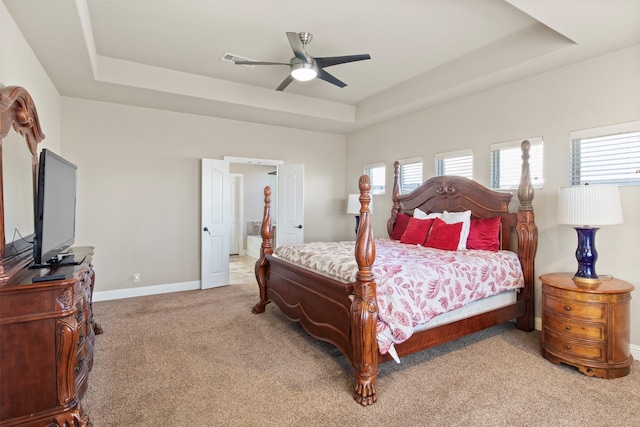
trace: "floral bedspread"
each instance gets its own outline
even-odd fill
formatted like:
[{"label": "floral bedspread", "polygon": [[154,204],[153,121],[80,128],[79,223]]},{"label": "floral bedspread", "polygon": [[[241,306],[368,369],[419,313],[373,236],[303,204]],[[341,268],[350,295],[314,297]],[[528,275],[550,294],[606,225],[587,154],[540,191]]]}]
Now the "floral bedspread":
[{"label": "floral bedspread", "polygon": [[[376,239],[376,258],[372,269],[377,286],[378,321],[377,336],[380,352],[384,355],[394,343],[401,343],[411,336],[416,325],[425,323],[437,315],[462,307],[466,304],[504,291],[524,287],[524,281],[521,266],[516,254],[509,251],[494,252],[473,250],[449,251],[404,244],[388,239]],[[355,281],[357,266],[355,259],[355,241],[345,242],[319,242],[282,246],[275,249],[275,255],[291,262],[346,283]]]}]

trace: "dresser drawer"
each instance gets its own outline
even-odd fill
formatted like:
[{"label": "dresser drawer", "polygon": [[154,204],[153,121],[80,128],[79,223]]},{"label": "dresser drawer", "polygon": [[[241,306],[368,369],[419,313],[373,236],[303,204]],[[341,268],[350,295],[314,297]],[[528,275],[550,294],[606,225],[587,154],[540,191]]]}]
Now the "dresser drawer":
[{"label": "dresser drawer", "polygon": [[76,393],[80,399],[83,397],[86,392],[88,385],[88,371],[89,371],[86,359],[85,357],[76,360],[76,364],[74,368],[75,378]]},{"label": "dresser drawer", "polygon": [[548,329],[568,338],[586,339],[588,340],[603,341],[606,337],[606,324],[602,323],[587,323],[570,320],[565,317],[559,316],[552,312],[545,311],[545,325]]},{"label": "dresser drawer", "polygon": [[85,330],[80,330],[79,328],[78,333],[78,341],[76,345],[76,360],[79,360],[84,358],[86,354],[86,347],[87,341],[86,334]]},{"label": "dresser drawer", "polygon": [[546,298],[545,308],[550,312],[565,316],[570,316],[573,318],[579,318],[594,322],[606,322],[606,304],[598,303],[591,303],[567,299],[561,299],[548,295]]},{"label": "dresser drawer", "polygon": [[593,361],[599,361],[606,362],[606,343],[602,341],[593,343],[583,342],[567,339],[567,336],[557,336],[547,328],[545,331],[545,345],[551,350],[558,352],[567,356],[572,356]]}]

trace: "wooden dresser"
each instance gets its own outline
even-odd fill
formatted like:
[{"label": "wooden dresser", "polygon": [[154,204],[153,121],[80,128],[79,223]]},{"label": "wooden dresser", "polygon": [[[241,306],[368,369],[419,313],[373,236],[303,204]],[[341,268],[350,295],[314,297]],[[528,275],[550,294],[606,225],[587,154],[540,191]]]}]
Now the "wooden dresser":
[{"label": "wooden dresser", "polygon": [[629,374],[633,358],[630,353],[630,299],[634,286],[624,281],[616,279],[603,279],[599,285],[582,286],[573,281],[571,273],[552,273],[540,276],[542,284],[542,330],[541,341],[543,357],[554,363],[563,363],[577,367],[585,375],[611,379],[621,377]]},{"label": "wooden dresser", "polygon": [[[94,280],[92,263],[93,247],[73,248],[75,259],[81,264],[33,270],[25,269],[0,285],[0,377],[1,389],[0,426],[90,426],[88,415],[83,412],[81,400],[87,390],[89,373],[93,363],[93,351],[95,332],[100,333],[100,328],[94,323],[91,303]],[[64,275],[61,279],[33,283],[34,277]]]}]

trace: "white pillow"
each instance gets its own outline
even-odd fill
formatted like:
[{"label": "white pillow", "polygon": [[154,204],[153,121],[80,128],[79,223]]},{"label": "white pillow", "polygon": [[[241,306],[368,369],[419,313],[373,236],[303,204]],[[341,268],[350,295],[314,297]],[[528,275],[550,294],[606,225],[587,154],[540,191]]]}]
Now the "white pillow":
[{"label": "white pillow", "polygon": [[466,244],[470,230],[470,226],[471,212],[470,210],[462,212],[450,212],[444,211],[441,218],[444,222],[448,224],[452,224],[462,222],[463,224],[460,234],[460,239],[458,245],[457,250],[466,250]]},{"label": "white pillow", "polygon": [[441,218],[442,214],[440,213],[433,213],[427,214],[423,211],[419,209],[415,208],[417,209],[414,209],[413,217],[421,220],[426,219]]}]

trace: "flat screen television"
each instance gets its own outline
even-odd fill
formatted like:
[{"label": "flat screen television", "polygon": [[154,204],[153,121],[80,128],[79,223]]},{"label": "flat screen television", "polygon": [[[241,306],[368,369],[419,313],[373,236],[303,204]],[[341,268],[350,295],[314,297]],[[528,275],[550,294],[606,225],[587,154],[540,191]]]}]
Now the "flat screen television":
[{"label": "flat screen television", "polygon": [[38,188],[35,215],[34,268],[54,264],[72,264],[76,263],[72,255],[62,254],[67,249],[74,244],[75,237],[77,169],[75,165],[47,149],[43,149],[40,154],[39,161]]}]

